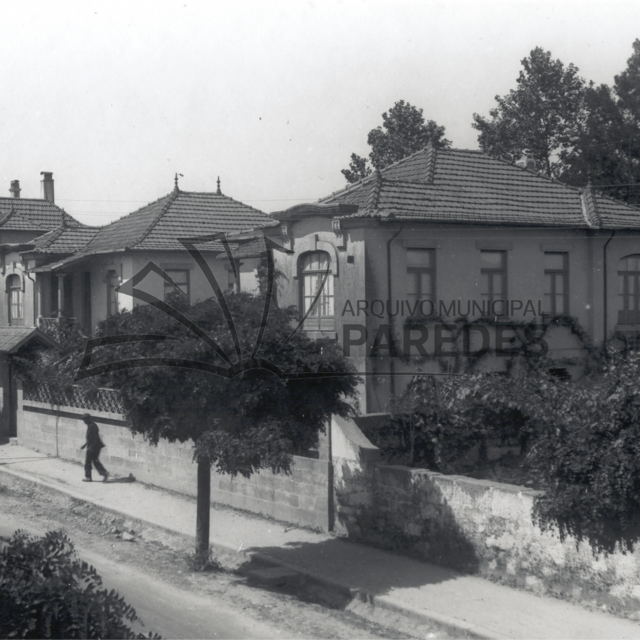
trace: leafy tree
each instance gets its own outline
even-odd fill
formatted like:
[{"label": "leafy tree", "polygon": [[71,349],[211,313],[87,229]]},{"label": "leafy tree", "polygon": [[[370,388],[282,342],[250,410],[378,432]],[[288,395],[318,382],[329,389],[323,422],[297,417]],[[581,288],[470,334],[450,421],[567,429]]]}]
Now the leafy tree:
[{"label": "leafy tree", "polygon": [[[235,337],[230,328],[224,310],[214,298],[190,305],[177,296],[170,299],[170,305],[195,327],[195,333],[166,312],[167,305],[140,305],[110,317],[99,325],[96,338],[152,334],[165,339],[116,345],[96,352],[94,359],[97,366],[123,360],[128,368],[107,372],[104,379],[109,386],[120,390],[133,432],[142,434],[150,443],[157,444],[160,439],[183,442],[193,441],[198,478],[196,553],[205,561],[209,547],[210,474],[212,465],[217,472],[248,477],[256,471],[269,468],[276,472],[289,472],[293,455],[314,449],[332,414],[350,416],[358,382],[353,368],[335,342],[327,339],[312,341],[301,330],[291,336],[297,317],[293,308],[283,309],[272,306],[266,324],[262,318],[265,296],[237,293],[226,295],[228,310],[235,323]],[[232,376],[225,375],[233,358],[249,366],[236,368]],[[218,350],[195,334],[201,330],[216,341]],[[241,359],[252,353],[257,337],[263,331],[260,347],[249,360]],[[292,376],[279,378],[276,368]],[[266,366],[256,368],[259,358]],[[235,354],[228,362],[226,354]]]},{"label": "leafy tree", "polygon": [[135,610],[114,591],[101,588],[102,580],[94,568],[76,557],[72,542],[63,532],[49,532],[41,539],[18,530],[0,553],[0,635],[4,638],[143,638],[147,637],[132,630],[127,623],[140,622]]},{"label": "leafy tree", "polygon": [[367,141],[371,148],[368,160],[355,154],[351,154],[351,161],[348,169],[343,169],[342,173],[349,183],[353,183],[371,174],[372,170],[369,161],[374,168],[381,169],[410,155],[420,150],[431,143],[438,147],[451,147],[451,142],[445,138],[445,128],[432,120],[425,121],[422,110],[400,100],[389,111],[382,114],[383,125],[371,130],[368,135]]},{"label": "leafy tree", "polygon": [[550,53],[538,47],[531,51],[530,56],[521,61],[523,67],[517,80],[517,88],[502,97],[496,95],[497,107],[490,111],[490,119],[474,113],[472,126],[479,132],[478,140],[482,150],[493,155],[516,161],[524,154],[533,158],[544,173],[549,176],[557,176],[567,167],[567,160],[573,149],[578,125],[586,119],[585,101],[585,82],[578,74],[578,68],[571,64],[566,67],[560,60],[553,60]]}]

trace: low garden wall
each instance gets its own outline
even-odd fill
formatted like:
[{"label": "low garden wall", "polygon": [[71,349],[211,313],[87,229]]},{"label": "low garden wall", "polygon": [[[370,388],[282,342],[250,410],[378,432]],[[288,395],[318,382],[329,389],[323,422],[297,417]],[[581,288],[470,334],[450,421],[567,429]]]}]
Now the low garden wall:
[{"label": "low garden wall", "polygon": [[561,542],[558,536],[541,530],[532,520],[532,506],[538,492],[522,487],[456,476],[448,476],[421,469],[385,465],[376,460],[375,449],[360,433],[357,442],[349,437],[349,444],[341,443],[334,460],[335,488],[335,531],[356,540],[432,562],[442,564],[542,594],[553,595],[618,612],[640,619],[640,550],[632,554],[615,553],[607,557],[595,557],[589,545],[570,539]]},{"label": "low garden wall", "polygon": [[[70,398],[70,402],[78,406],[58,406],[28,398],[19,398],[18,423],[18,444],[50,455],[80,462],[84,461],[84,450],[79,449],[85,442],[86,425],[81,420],[82,414],[89,411],[99,426],[102,439],[106,445],[100,458],[111,473],[126,476],[132,474],[137,480],[192,496],[196,495],[196,465],[192,461],[192,444],[169,443],[163,440],[156,446],[148,445],[141,436],[132,434],[118,409],[119,401],[115,392],[104,390],[97,399]],[[212,473],[211,502],[243,509],[293,523],[329,530],[329,461],[295,456],[291,475],[278,475],[266,470],[247,479]],[[78,474],[80,480],[84,472],[79,467]]]}]

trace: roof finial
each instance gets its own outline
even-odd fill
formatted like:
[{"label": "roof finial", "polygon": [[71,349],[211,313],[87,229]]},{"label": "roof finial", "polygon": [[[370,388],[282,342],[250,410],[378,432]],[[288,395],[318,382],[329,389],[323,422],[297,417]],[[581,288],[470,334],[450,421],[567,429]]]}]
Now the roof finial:
[{"label": "roof finial", "polygon": [[220,183],[221,184],[219,176],[218,175],[217,182],[217,190],[216,194],[218,195],[222,195],[220,187]]},{"label": "roof finial", "polygon": [[183,174],[178,173],[176,172],[174,180],[174,191],[179,191],[178,180],[178,176],[183,177],[184,177]]}]

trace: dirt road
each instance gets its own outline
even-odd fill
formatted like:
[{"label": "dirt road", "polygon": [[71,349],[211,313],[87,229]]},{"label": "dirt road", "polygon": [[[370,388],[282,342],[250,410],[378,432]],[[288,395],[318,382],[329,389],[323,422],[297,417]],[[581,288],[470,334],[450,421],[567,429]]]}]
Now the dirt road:
[{"label": "dirt road", "polygon": [[409,626],[392,616],[374,623],[352,612],[305,602],[276,588],[269,590],[248,585],[244,577],[231,572],[193,572],[190,567],[189,550],[181,549],[148,531],[135,531],[106,512],[65,495],[44,491],[32,484],[2,476],[0,480],[0,511],[3,515],[0,527],[0,536],[7,538],[18,528],[40,533],[55,529],[64,529],[75,544],[78,555],[94,565],[104,579],[105,585],[118,591],[134,606],[145,624],[144,632],[153,631],[166,638],[384,638],[436,637],[430,628]]}]

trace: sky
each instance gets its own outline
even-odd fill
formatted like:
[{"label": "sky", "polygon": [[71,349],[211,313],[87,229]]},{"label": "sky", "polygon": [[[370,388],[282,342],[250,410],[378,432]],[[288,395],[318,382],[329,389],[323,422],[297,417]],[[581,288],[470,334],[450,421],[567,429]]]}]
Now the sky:
[{"label": "sky", "polygon": [[302,202],[312,202],[346,186],[340,170],[348,166],[351,153],[368,155],[367,132],[383,123],[381,115],[401,99],[423,109],[425,117],[443,125],[455,148],[477,149],[477,133],[470,127],[474,112],[487,116],[496,98],[514,88],[522,60],[538,45],[566,64],[575,63],[584,79],[610,84],[624,68],[640,31],[640,2],[516,1],[385,2],[354,0],[311,0],[250,2],[169,0],[25,1],[2,4],[4,27],[0,45],[0,104],[1,114],[0,195],[9,195],[10,180],[20,180],[23,197],[40,197],[41,170],[54,173],[56,203],[85,224],[104,225],[170,192],[177,172],[182,191],[215,191],[219,175],[223,194],[267,212],[282,210]]}]

